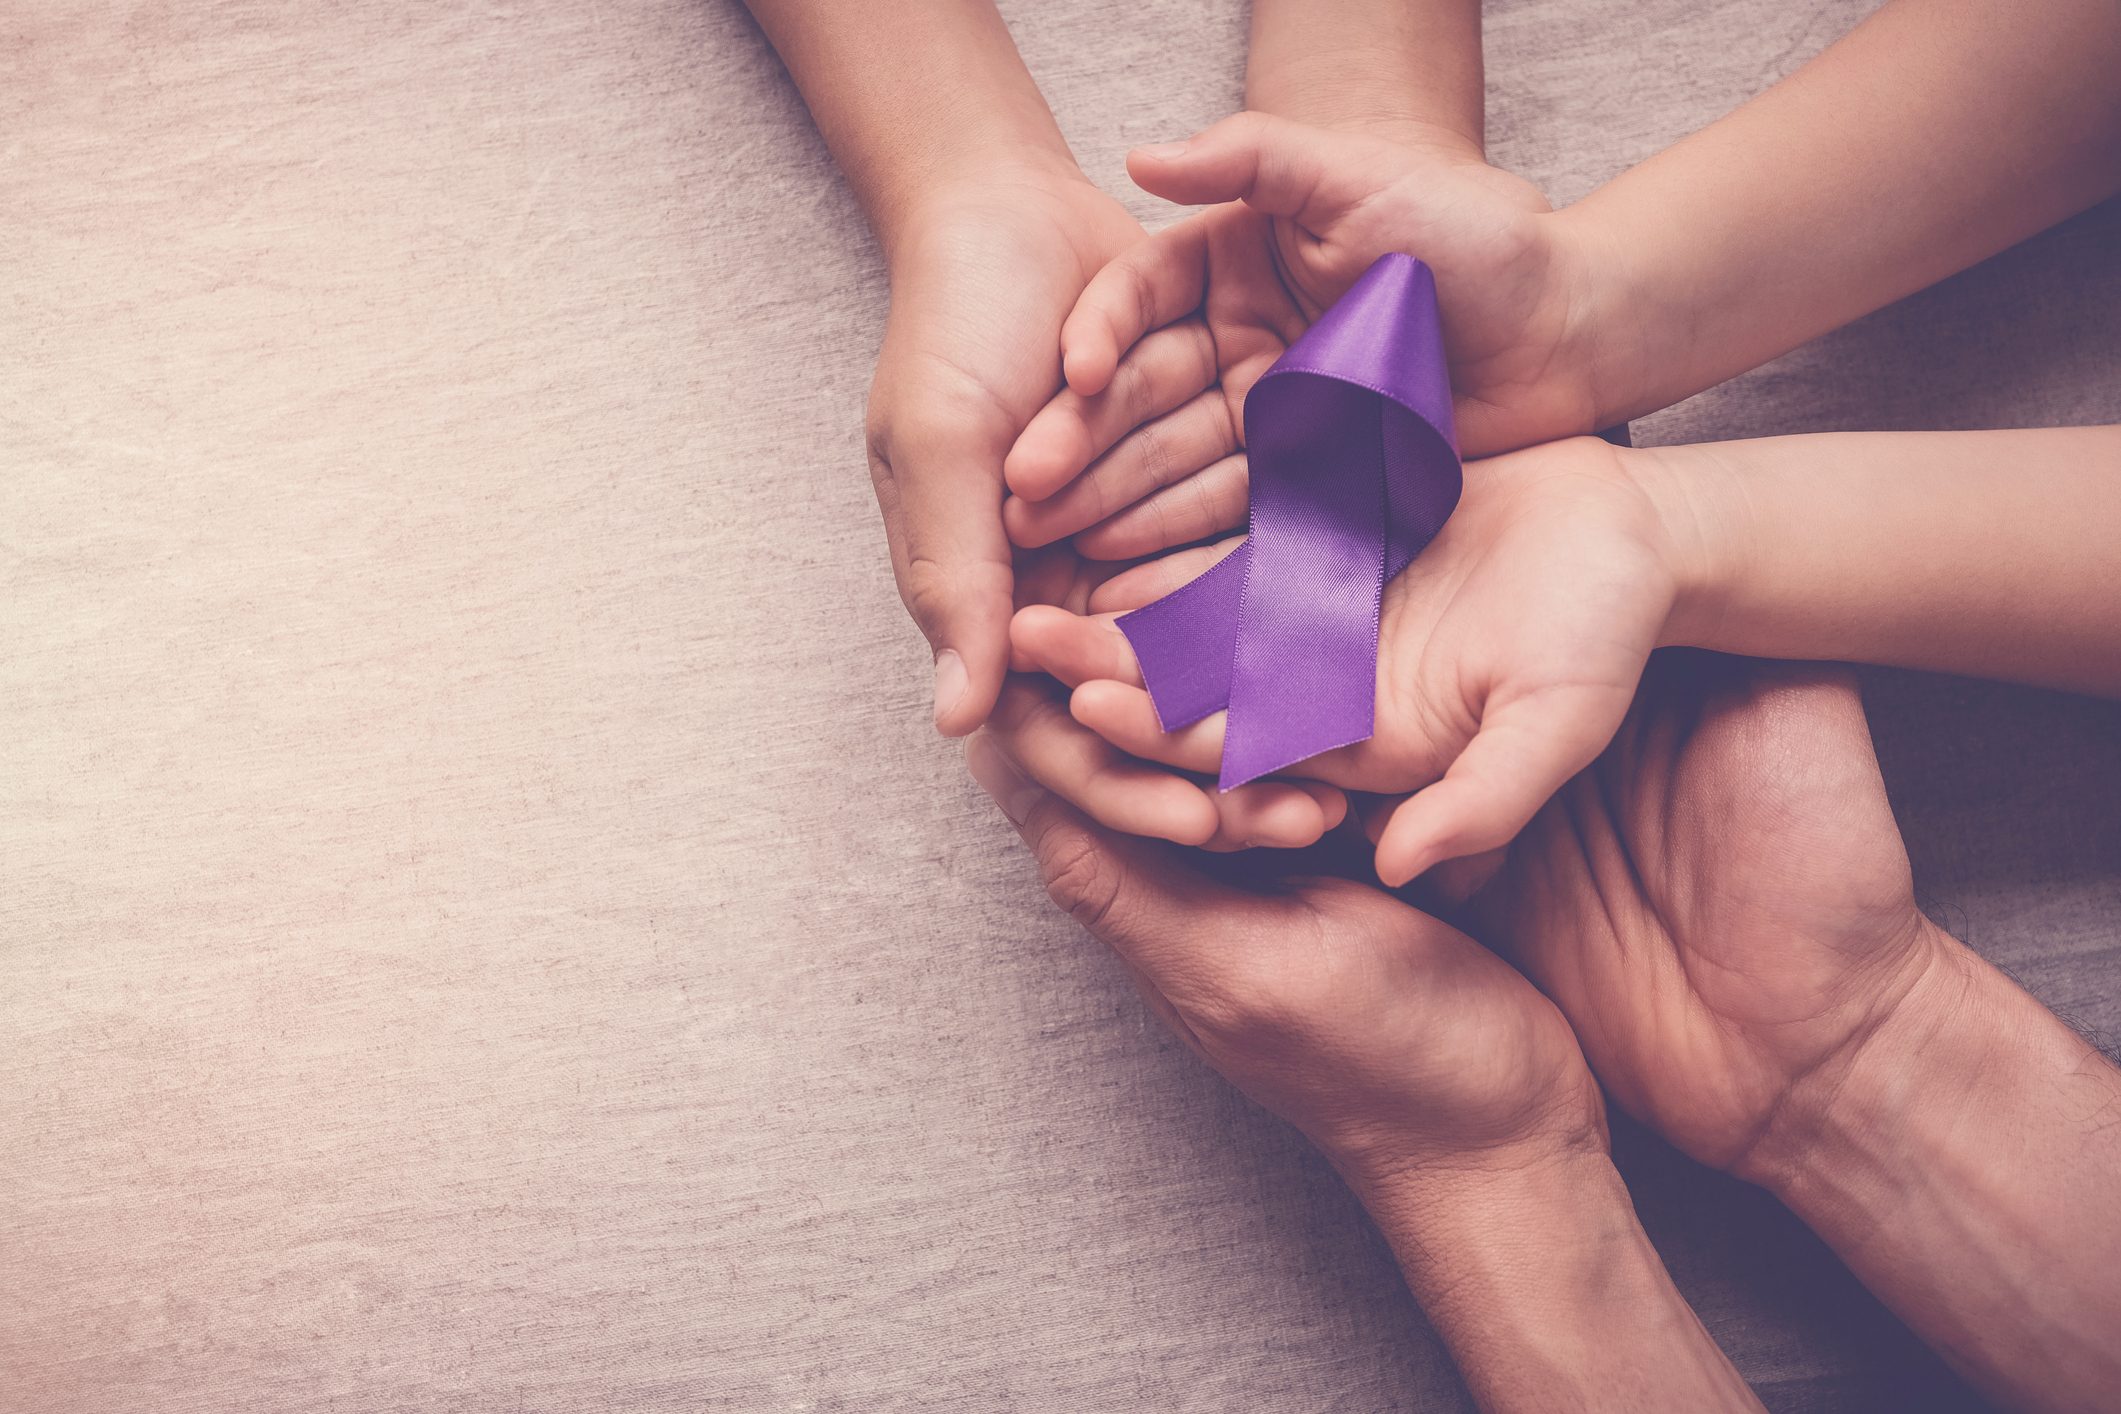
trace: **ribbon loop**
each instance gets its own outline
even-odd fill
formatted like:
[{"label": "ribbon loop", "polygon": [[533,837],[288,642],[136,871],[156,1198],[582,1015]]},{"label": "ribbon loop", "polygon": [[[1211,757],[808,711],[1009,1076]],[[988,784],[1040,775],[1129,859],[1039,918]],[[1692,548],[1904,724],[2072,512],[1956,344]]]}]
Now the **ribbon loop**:
[{"label": "ribbon loop", "polygon": [[1379,617],[1383,587],[1428,544],[1457,505],[1462,483],[1433,277],[1425,265],[1403,254],[1382,256],[1262,377],[1247,396],[1244,416],[1250,472],[1250,529],[1240,549],[1180,589],[1118,620],[1136,653],[1162,726],[1171,731],[1228,708],[1219,786],[1224,791],[1331,749],[1368,739],[1374,733]]}]

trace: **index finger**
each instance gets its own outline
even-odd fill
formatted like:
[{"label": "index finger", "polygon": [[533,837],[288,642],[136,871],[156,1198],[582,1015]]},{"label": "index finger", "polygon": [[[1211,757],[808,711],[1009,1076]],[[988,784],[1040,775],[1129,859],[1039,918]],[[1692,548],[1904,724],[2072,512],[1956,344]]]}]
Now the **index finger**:
[{"label": "index finger", "polygon": [[1122,355],[1147,334],[1197,310],[1203,301],[1207,276],[1207,238],[1201,217],[1185,219],[1132,246],[1094,275],[1061,328],[1063,370],[1068,386],[1080,395],[1094,395],[1109,385]]}]

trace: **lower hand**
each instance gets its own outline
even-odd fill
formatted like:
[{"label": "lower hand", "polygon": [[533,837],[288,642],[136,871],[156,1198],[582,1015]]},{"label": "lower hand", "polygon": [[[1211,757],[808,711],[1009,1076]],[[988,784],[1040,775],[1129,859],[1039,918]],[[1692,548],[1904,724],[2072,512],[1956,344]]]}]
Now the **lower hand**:
[{"label": "lower hand", "polygon": [[1105,833],[1027,778],[991,735],[972,740],[968,763],[1035,852],[1052,897],[1118,954],[1149,1004],[1186,1044],[1250,1096],[1298,1126],[1328,1155],[1392,1244],[1409,1283],[1483,1408],[1540,1410],[1613,1405],[1648,1411],[1759,1408],[1672,1284],[1635,1218],[1626,1189],[1610,1161],[1601,1095],[1554,1006],[1506,963],[1465,936],[1373,888],[1338,879],[1265,877],[1251,869],[1244,887],[1222,882],[1165,845]]},{"label": "lower hand", "polygon": [[1187,1044],[1246,1093],[1305,1132],[1361,1190],[1412,1175],[1542,1166],[1607,1144],[1601,1097],[1559,1012],[1510,965],[1455,930],[1375,888],[1335,878],[1290,879],[1246,888],[1219,881],[1165,844],[1107,833],[1036,782],[994,736],[982,732],[968,746],[969,766],[1032,847],[1054,900],[1118,953],[1152,1007]]},{"label": "lower hand", "polygon": [[1532,977],[1572,1020],[1594,1067],[1616,1101],[1701,1162],[1759,1179],[1770,1152],[1807,1128],[1817,1107],[1829,1103],[1860,1054],[1953,943],[1922,916],[1852,678],[1844,669],[1759,663],[1687,650],[1659,657],[1621,734],[1594,767],[1570,783],[1505,853],[1499,872],[1473,896],[1465,916]]}]

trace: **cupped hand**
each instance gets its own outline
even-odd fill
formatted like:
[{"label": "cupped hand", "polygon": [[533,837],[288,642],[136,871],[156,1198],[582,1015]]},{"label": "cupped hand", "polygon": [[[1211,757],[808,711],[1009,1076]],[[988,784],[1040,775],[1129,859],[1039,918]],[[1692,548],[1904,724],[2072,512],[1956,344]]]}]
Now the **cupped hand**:
[{"label": "cupped hand", "polygon": [[1029,166],[951,183],[927,194],[892,244],[892,306],[868,404],[868,443],[871,468],[901,595],[931,645],[936,661],[935,724],[946,734],[963,735],[988,717],[1008,667],[1007,629],[1016,577],[1001,519],[1002,463],[1013,441],[1060,384],[1056,346],[1061,323],[1093,274],[1144,234],[1119,204],[1074,173]]},{"label": "cupped hand", "polygon": [[[1398,885],[1442,861],[1491,851],[1507,843],[1563,783],[1597,757],[1623,721],[1643,667],[1675,611],[1690,560],[1660,484],[1657,458],[1584,437],[1468,465],[1461,504],[1437,537],[1383,592],[1374,736],[1362,743],[1310,758],[1293,772],[1344,788],[1383,794],[1413,793],[1393,811],[1377,845],[1379,877]],[[1011,627],[1018,654],[1074,688],[1071,714],[1121,752],[1191,772],[1213,774],[1221,758],[1225,717],[1219,713],[1174,732],[1164,733],[1115,614],[1151,601],[1198,574],[1230,544],[1175,554],[1114,577],[1089,597],[1090,616],[1048,607],[1026,607]]]},{"label": "cupped hand", "polygon": [[1257,780],[1230,792],[1216,790],[1213,782],[1147,763],[1122,752],[1070,717],[1066,692],[1043,675],[1017,674],[1007,680],[985,730],[1041,787],[1070,800],[1097,822],[1114,830],[1222,852],[1253,848],[1294,849],[1312,845],[1344,821],[1350,808],[1344,793],[1328,785],[1305,781]]},{"label": "cupped hand", "polygon": [[1145,189],[1181,202],[1219,204],[1131,249],[1092,280],[1061,332],[1067,387],[1032,421],[1008,456],[1006,525],[1018,544],[1039,545],[1076,533],[1084,553],[1116,558],[1142,554],[1242,524],[1245,506],[1241,405],[1252,384],[1294,340],[1382,254],[1400,250],[1425,260],[1436,275],[1461,446],[1476,456],[1595,429],[1600,400],[1595,385],[1595,254],[1528,182],[1488,165],[1464,140],[1445,134],[1425,144],[1330,132],[1256,114],[1240,114],[1187,141],[1132,153],[1129,170]]},{"label": "cupped hand", "polygon": [[1358,1187],[1439,1172],[1458,1174],[1538,1163],[1606,1143],[1602,1098],[1562,1017],[1516,970],[1468,937],[1372,887],[1324,877],[1269,880],[1250,869],[1246,886],[1225,882],[1165,844],[1108,833],[1035,782],[996,737],[981,732],[967,747],[970,768],[1030,844],[1053,899],[1117,953],[1154,1009],[1187,1044],[1247,1094],[1306,1132]]},{"label": "cupped hand", "polygon": [[1762,1155],[1827,1101],[1865,1044],[1947,944],[1915,905],[1909,863],[1892,815],[1853,678],[1846,670],[1801,664],[1765,664],[1686,649],[1658,655],[1622,732],[1593,768],[1570,783],[1505,853],[1499,870],[1472,898],[1463,920],[1525,970],[1568,1016],[1594,1069],[1616,1102],[1703,1163],[1757,1178]]}]

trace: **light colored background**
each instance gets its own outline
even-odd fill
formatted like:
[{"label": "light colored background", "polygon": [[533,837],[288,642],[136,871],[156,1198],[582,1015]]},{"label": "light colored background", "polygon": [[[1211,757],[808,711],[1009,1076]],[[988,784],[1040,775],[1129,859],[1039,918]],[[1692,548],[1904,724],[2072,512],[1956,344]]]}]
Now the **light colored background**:
[{"label": "light colored background", "polygon": [[[860,406],[886,303],[876,252],[779,67],[733,0],[518,5],[29,1],[0,27],[0,1402],[4,1410],[1372,1410],[1458,1407],[1461,1390],[1356,1207],[1291,1133],[1241,1102],[1157,1031],[1106,958],[1042,905],[1025,858],[925,724],[926,654],[896,604],[861,463]],[[1874,679],[1876,726],[1928,900],[1957,931],[2086,1023],[2121,1024],[2121,718],[2107,706],[1948,681]],[[2121,418],[2121,213],[2107,209],[1637,430],[1646,440],[1833,427],[2003,425]],[[1495,0],[1489,26],[1494,154],[1568,200],[1792,69],[1856,20],[1860,3]],[[1622,1156],[1653,1234],[1712,1330],[1776,1409],[1863,1409],[1960,1397],[1774,1205],[1624,1132]],[[1125,144],[1185,132],[1238,101],[1240,5],[1012,4],[1021,43],[1091,172],[1118,191]]]}]

